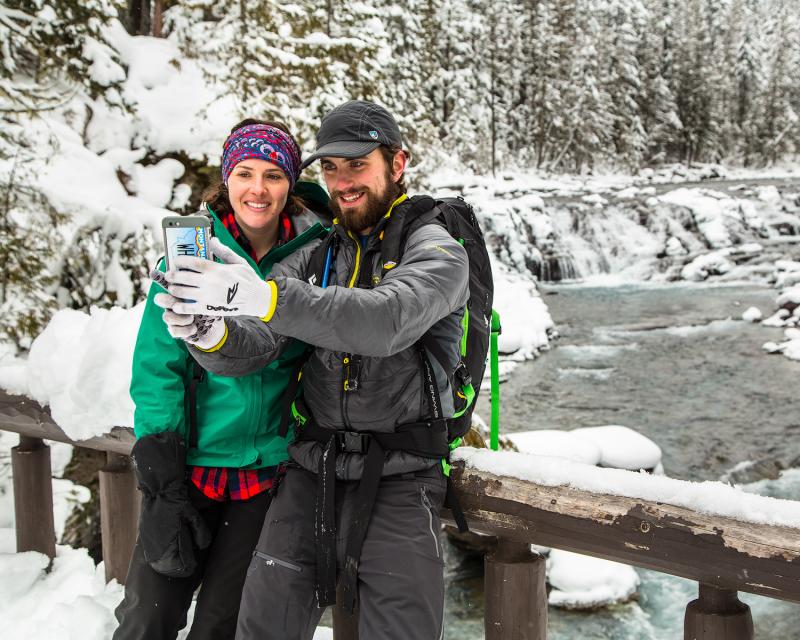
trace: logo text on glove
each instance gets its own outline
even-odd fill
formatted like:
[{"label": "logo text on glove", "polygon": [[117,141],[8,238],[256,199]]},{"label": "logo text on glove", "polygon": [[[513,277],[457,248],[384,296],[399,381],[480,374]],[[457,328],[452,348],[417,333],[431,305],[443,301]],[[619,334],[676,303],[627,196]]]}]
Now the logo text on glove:
[{"label": "logo text on glove", "polygon": [[230,308],[232,307],[219,306],[207,305],[207,310],[210,311],[234,312],[240,310],[236,307]]}]

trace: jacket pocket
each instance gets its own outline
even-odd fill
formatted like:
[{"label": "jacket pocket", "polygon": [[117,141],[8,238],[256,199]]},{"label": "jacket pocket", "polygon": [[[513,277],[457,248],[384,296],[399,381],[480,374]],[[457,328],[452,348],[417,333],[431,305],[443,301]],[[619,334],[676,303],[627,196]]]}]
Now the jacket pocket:
[{"label": "jacket pocket", "polygon": [[265,565],[270,566],[277,565],[297,572],[302,573],[302,567],[284,560],[277,558],[256,550],[253,555],[257,558],[263,560]]}]

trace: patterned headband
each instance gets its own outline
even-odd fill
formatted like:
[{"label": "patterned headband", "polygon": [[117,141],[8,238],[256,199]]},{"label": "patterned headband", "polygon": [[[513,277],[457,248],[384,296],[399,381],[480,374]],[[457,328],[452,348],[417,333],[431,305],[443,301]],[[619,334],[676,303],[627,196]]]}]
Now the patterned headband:
[{"label": "patterned headband", "polygon": [[300,149],[287,133],[273,126],[260,124],[253,124],[242,127],[231,133],[224,143],[221,168],[223,181],[227,185],[230,176],[235,166],[241,161],[252,158],[260,159],[273,163],[282,169],[290,182],[290,192],[294,187],[300,172]]}]

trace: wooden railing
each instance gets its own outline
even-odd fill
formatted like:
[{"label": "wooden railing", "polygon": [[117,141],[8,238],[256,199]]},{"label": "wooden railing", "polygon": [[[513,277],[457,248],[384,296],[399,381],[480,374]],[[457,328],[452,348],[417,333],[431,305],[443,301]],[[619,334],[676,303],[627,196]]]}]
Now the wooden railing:
[{"label": "wooden railing", "polygon": [[[739,590],[800,603],[800,529],[759,524],[703,514],[687,508],[633,498],[599,494],[562,486],[550,487],[480,471],[460,463],[453,467],[453,481],[472,530],[498,537],[497,546],[485,559],[485,627],[487,640],[545,640],[547,631],[547,600],[544,559],[531,551],[530,543],[622,562],[698,581],[699,597],[687,605],[684,626],[686,640],[753,640],[753,621],[748,607],[736,598]],[[138,499],[132,470],[127,457],[134,440],[130,430],[115,429],[111,434],[74,443],[54,424],[47,411],[30,400],[0,392],[0,429],[20,433],[20,444],[12,452],[18,551],[34,550],[55,556],[49,452],[43,438],[106,451],[109,464],[100,472],[102,539],[107,578],[123,582],[137,527]],[[334,635],[339,640],[357,638],[357,619],[334,611]]]}]

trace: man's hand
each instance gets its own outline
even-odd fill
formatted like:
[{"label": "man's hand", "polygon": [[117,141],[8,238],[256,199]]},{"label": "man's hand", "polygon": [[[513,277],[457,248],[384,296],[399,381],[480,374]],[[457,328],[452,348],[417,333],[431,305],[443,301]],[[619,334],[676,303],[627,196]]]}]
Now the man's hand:
[{"label": "man's hand", "polygon": [[[153,302],[165,310],[162,317],[167,326],[169,333],[175,338],[181,339],[201,349],[208,350],[219,344],[225,333],[225,326],[224,321],[220,316],[190,315],[179,314],[173,311],[174,306],[182,301],[166,293],[159,293],[154,296]],[[169,284],[166,279],[164,273],[154,269],[150,274],[153,281],[166,289]]]},{"label": "man's hand", "polygon": [[210,245],[213,255],[226,263],[222,264],[194,257],[179,257],[174,259],[170,270],[164,275],[168,283],[167,289],[172,296],[181,299],[171,306],[171,311],[180,315],[238,316],[242,315],[262,318],[267,315],[272,303],[272,287],[242,258],[215,238],[211,238]]}]

